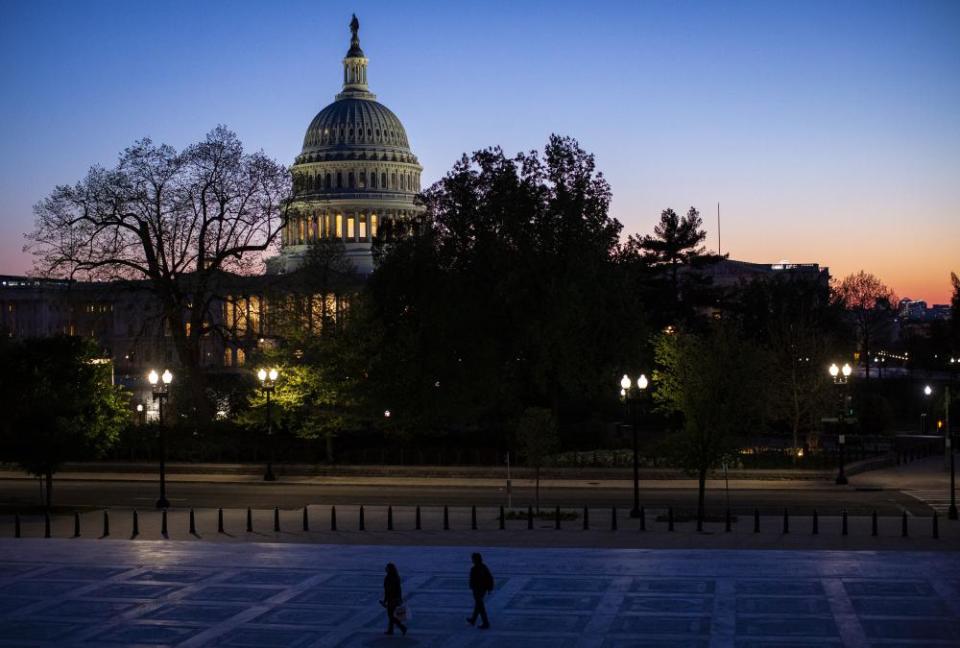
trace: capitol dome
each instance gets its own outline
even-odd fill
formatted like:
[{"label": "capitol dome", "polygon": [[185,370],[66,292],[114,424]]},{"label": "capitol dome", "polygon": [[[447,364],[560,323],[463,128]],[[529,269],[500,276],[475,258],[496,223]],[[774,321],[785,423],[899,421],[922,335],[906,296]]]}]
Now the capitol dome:
[{"label": "capitol dome", "polygon": [[420,189],[421,166],[410,148],[406,131],[398,117],[370,92],[367,83],[367,59],[359,44],[359,23],[354,15],[351,25],[351,44],[343,63],[343,88],[334,101],[319,112],[308,126],[301,151],[292,167],[295,195],[294,212],[283,234],[281,255],[276,269],[281,272],[296,269],[312,241],[327,238],[342,240],[348,257],[360,273],[367,274],[373,270],[371,244],[385,222],[404,223],[424,211],[414,200]]}]

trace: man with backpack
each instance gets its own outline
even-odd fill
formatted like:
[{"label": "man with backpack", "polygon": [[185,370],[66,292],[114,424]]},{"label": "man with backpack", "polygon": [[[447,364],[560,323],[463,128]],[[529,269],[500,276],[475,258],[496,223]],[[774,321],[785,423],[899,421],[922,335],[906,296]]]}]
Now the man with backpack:
[{"label": "man with backpack", "polygon": [[478,628],[487,630],[490,626],[484,602],[484,597],[494,589],[494,580],[490,571],[482,561],[481,553],[472,553],[472,559],[473,565],[470,571],[469,583],[474,599],[474,608],[471,616],[467,618],[467,622],[474,625],[479,615],[481,623]]}]

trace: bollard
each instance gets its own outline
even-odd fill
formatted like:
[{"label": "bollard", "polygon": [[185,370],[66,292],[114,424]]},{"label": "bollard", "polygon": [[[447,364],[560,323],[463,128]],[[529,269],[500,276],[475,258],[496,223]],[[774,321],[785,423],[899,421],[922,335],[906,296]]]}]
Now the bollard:
[{"label": "bollard", "polygon": [[789,515],[788,510],[785,506],[783,513],[783,534],[789,534]]},{"label": "bollard", "polygon": [[555,510],[555,530],[561,530],[561,514],[559,504]]},{"label": "bollard", "polygon": [[732,530],[732,522],[730,509],[726,507],[725,512],[725,532],[730,533]]},{"label": "bollard", "polygon": [[219,507],[218,512],[218,533],[225,534],[224,523],[224,518],[223,509]]},{"label": "bollard", "polygon": [[138,511],[134,509],[132,516],[132,537],[137,537],[139,534],[139,526]]},{"label": "bollard", "polygon": [[273,528],[274,532],[280,532],[280,521],[279,508],[275,506],[274,513],[274,521]]},{"label": "bollard", "polygon": [[80,528],[80,517],[78,512],[75,512],[74,517],[74,537],[80,537],[81,533]]},{"label": "bollard", "polygon": [[532,506],[528,506],[528,515],[527,522],[528,522],[527,526],[528,530],[532,530],[534,528],[533,521],[533,510]]},{"label": "bollard", "polygon": [[110,535],[109,515],[107,510],[104,510],[103,515],[103,530],[102,537],[106,537]]},{"label": "bollard", "polygon": [[760,533],[760,521],[759,510],[755,507],[754,514],[754,533]]},{"label": "bollard", "polygon": [[167,509],[162,509],[162,516],[161,533],[164,537],[168,537],[168,526]]},{"label": "bollard", "polygon": [[589,508],[586,506],[584,506],[583,511],[583,530],[589,530]]},{"label": "bollard", "polygon": [[14,538],[21,538],[21,523],[20,516],[16,512],[14,520]]},{"label": "bollard", "polygon": [[189,512],[189,533],[192,535],[197,535],[195,513],[192,507]]},{"label": "bollard", "polygon": [[646,531],[646,524],[645,507],[641,505],[639,514],[640,526],[640,531]]},{"label": "bollard", "polygon": [[499,530],[505,530],[505,511],[502,505],[499,508]]},{"label": "bollard", "polygon": [[249,506],[247,510],[246,523],[246,532],[253,532],[252,510]]},{"label": "bollard", "polygon": [[842,512],[842,535],[847,537],[848,533],[848,517],[845,508]]},{"label": "bollard", "polygon": [[908,537],[908,524],[907,513],[904,511],[902,515],[901,537]]},{"label": "bollard", "polygon": [[359,509],[358,526],[359,531],[365,531],[365,522],[364,507],[362,504]]},{"label": "bollard", "polygon": [[612,508],[611,526],[611,530],[615,532],[618,528],[617,519],[617,510],[615,505]]},{"label": "bollard", "polygon": [[448,507],[449,506],[445,505],[443,511],[443,530],[450,530],[449,519],[449,514]]},{"label": "bollard", "polygon": [[819,524],[818,513],[815,508],[813,512],[812,529],[812,534],[816,536],[819,532]]},{"label": "bollard", "polygon": [[673,510],[671,506],[668,510],[668,531],[671,532],[675,530],[674,523],[674,519]]},{"label": "bollard", "polygon": [[387,530],[392,532],[393,528],[393,518],[392,505],[388,505],[387,514]]},{"label": "bollard", "polygon": [[878,517],[875,509],[872,513],[872,531],[871,535],[874,537],[878,536]]},{"label": "bollard", "polygon": [[331,507],[330,524],[331,531],[337,531],[337,517],[335,504]]},{"label": "bollard", "polygon": [[471,530],[477,530],[477,517],[476,506],[474,505],[471,509]]},{"label": "bollard", "polygon": [[417,504],[415,512],[415,530],[421,530],[421,508]]},{"label": "bollard", "polygon": [[305,532],[309,532],[309,519],[308,506],[304,506],[303,510],[302,521],[302,530]]},{"label": "bollard", "polygon": [[45,511],[44,516],[44,538],[51,538],[51,526],[49,512]]},{"label": "bollard", "polygon": [[939,539],[939,522],[938,513],[935,511],[933,515],[932,522],[932,539]]}]

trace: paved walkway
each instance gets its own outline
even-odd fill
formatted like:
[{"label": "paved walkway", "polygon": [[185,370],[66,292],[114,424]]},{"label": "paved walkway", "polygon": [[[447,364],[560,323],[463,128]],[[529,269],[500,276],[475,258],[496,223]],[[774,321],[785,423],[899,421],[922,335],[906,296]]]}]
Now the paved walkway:
[{"label": "paved walkway", "polygon": [[[465,587],[470,547],[407,547],[44,540],[0,540],[0,645],[50,647],[111,646],[337,647],[604,648],[639,647],[686,648],[748,648],[957,646],[960,635],[960,555],[926,552],[680,551],[486,548],[483,553],[498,582],[488,602],[493,628],[485,632],[464,624],[472,600]],[[388,560],[398,564],[412,615],[408,637],[383,637],[383,614],[376,602],[381,592],[382,567]]]},{"label": "paved walkway", "polygon": [[[947,511],[950,503],[950,477],[943,455],[930,457],[903,465],[890,467],[856,475],[850,478],[850,485],[859,488],[881,488],[887,490],[898,490],[925,503],[943,516]],[[960,469],[960,461],[956,462]]]}]

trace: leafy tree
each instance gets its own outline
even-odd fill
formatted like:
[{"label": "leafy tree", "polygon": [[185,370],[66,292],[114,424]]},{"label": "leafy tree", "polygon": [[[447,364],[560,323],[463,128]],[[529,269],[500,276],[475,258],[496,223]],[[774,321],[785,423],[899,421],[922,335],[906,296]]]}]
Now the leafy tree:
[{"label": "leafy tree", "polygon": [[45,275],[87,279],[146,280],[161,306],[162,322],[157,323],[156,334],[168,327],[187,380],[192,384],[193,407],[201,416],[210,414],[204,395],[205,385],[201,339],[217,328],[213,311],[218,303],[217,280],[222,272],[248,273],[260,267],[261,254],[275,243],[288,215],[291,180],[287,169],[261,153],[246,154],[236,135],[221,125],[209,133],[203,141],[179,151],[144,138],[125,150],[114,168],[92,167],[85,178],[74,185],[58,185],[49,196],[35,206],[36,222],[27,247],[36,257],[36,268]]},{"label": "leafy tree", "polygon": [[0,427],[0,446],[6,459],[16,462],[28,472],[45,480],[45,505],[49,508],[52,502],[53,475],[65,461],[99,457],[115,443],[123,426],[129,419],[126,393],[111,384],[110,367],[100,362],[94,346],[84,338],[60,336],[19,341],[5,341],[0,348],[4,371],[0,375],[0,396],[3,400],[4,417]]},{"label": "leafy tree", "polygon": [[525,460],[526,465],[535,469],[535,503],[537,512],[540,512],[540,471],[546,458],[550,455],[557,452],[559,444],[556,421],[550,409],[537,407],[530,407],[525,410],[515,424],[516,436],[521,456]]},{"label": "leafy tree", "polygon": [[668,274],[672,297],[675,303],[680,303],[682,288],[680,278],[680,271],[683,266],[690,266],[705,253],[702,244],[706,237],[699,211],[692,206],[684,217],[680,217],[671,207],[662,211],[660,220],[654,229],[654,234],[646,236],[639,242],[639,246],[647,256],[651,263],[664,269]]},{"label": "leafy tree", "polygon": [[892,290],[877,277],[861,270],[844,278],[836,288],[837,294],[852,318],[856,327],[861,355],[861,360],[864,366],[866,378],[870,379],[870,354],[874,344],[888,333],[894,317],[896,298]]},{"label": "leafy tree", "polygon": [[757,346],[741,337],[733,325],[722,321],[714,323],[706,333],[701,335],[681,332],[661,334],[656,343],[655,354],[658,368],[654,373],[655,388],[653,395],[659,410],[669,413],[682,415],[683,427],[676,439],[680,464],[698,478],[698,520],[702,520],[705,513],[705,484],[707,475],[733,447],[737,434],[754,423],[763,407],[765,380],[765,356]]}]

